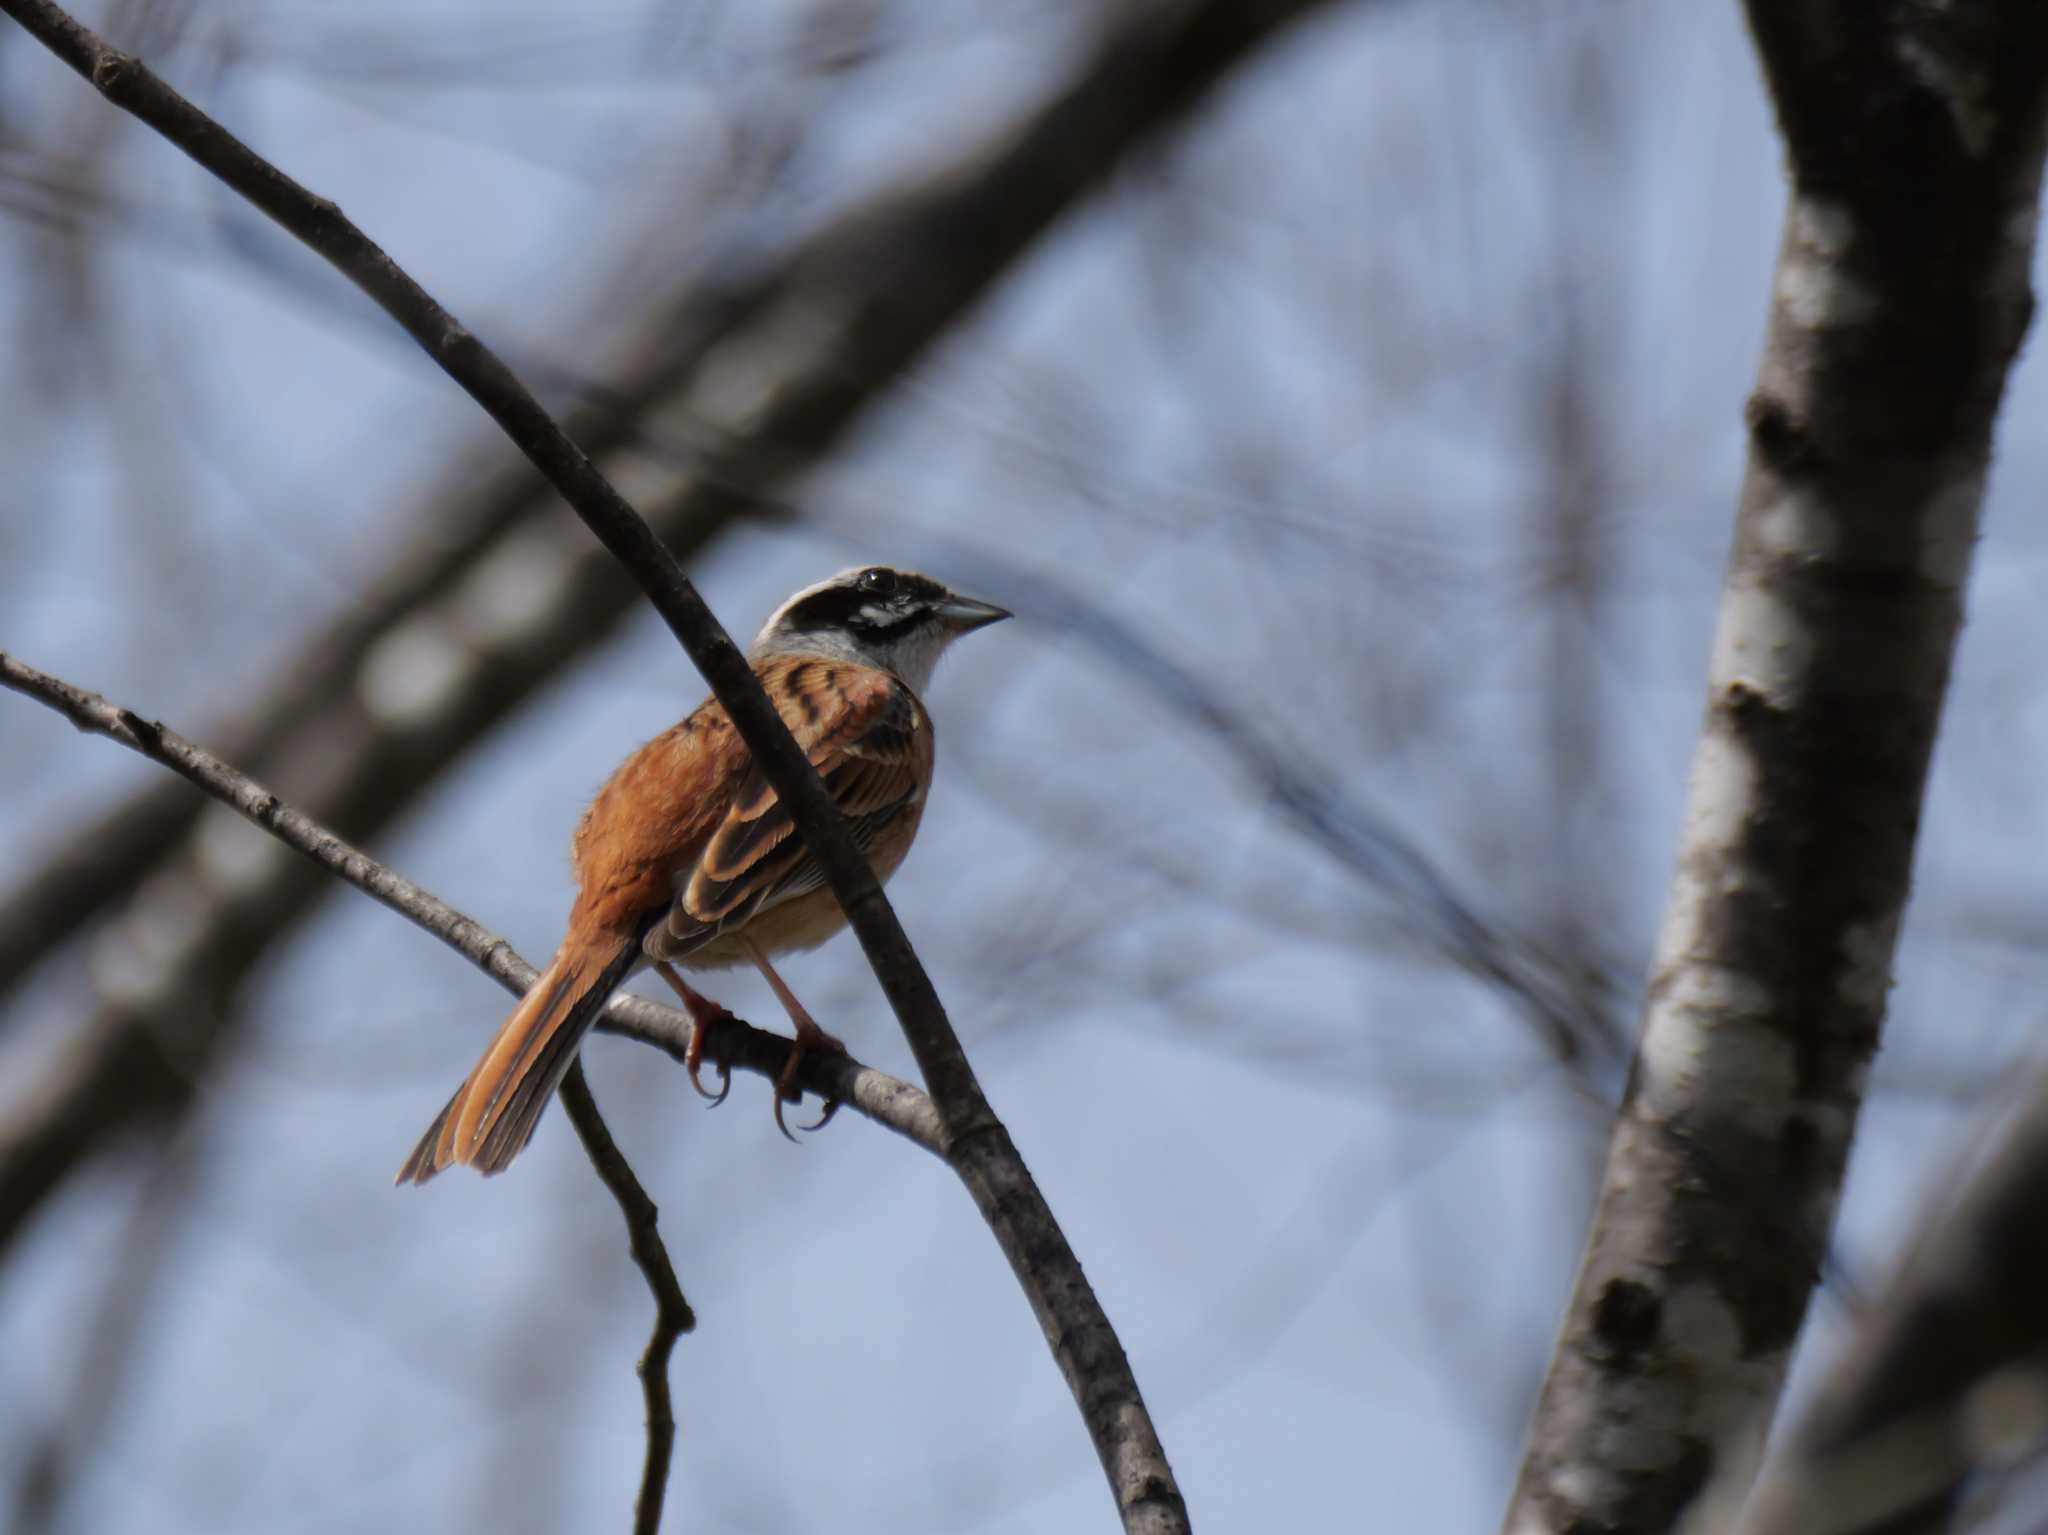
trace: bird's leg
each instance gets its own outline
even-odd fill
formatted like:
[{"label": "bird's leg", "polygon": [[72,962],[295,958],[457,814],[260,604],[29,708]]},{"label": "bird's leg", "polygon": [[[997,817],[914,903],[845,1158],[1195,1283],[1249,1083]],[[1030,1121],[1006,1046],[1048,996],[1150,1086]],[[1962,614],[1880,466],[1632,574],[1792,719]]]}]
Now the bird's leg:
[{"label": "bird's leg", "polygon": [[[843,1055],[847,1053],[843,1042],[821,1029],[774,969],[760,946],[742,932],[737,938],[757,966],[788,1013],[797,1033],[793,1048],[775,1086],[774,1117],[778,1129],[794,1143],[783,1117],[783,1102],[800,1100],[802,1092],[794,1087],[795,1075],[806,1051],[814,1049]],[[820,1129],[831,1119],[838,1106],[835,1099],[827,1102],[822,1118],[806,1129]]]},{"label": "bird's leg", "polygon": [[710,1025],[733,1018],[729,1010],[699,993],[686,982],[671,964],[658,961],[653,967],[676,992],[692,1021],[692,1032],[685,1056],[686,1072],[695,1090],[714,1106],[724,1101],[731,1088],[731,1064],[722,1060],[717,1062],[721,1072],[722,1086],[715,1094],[703,1088],[699,1075]]}]

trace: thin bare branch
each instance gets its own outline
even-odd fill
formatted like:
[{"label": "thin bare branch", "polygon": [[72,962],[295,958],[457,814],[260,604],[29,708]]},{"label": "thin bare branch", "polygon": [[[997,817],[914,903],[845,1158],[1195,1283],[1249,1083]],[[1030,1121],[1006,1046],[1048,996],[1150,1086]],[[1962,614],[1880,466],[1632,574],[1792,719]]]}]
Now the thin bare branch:
[{"label": "thin bare branch", "polygon": [[647,1424],[646,1454],[635,1516],[635,1535],[655,1535],[659,1531],[674,1443],[675,1425],[667,1367],[677,1337],[695,1328],[695,1320],[658,1231],[658,1211],[607,1129],[578,1059],[572,1063],[559,1089],[563,1106],[592,1163],[626,1216],[631,1252],[655,1300],[655,1322],[637,1369],[646,1402]]}]

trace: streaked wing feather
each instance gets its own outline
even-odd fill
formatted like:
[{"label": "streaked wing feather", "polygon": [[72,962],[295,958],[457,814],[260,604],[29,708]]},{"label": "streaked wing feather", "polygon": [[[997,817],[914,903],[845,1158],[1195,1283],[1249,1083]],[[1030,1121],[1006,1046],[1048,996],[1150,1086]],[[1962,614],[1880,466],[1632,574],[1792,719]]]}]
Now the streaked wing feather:
[{"label": "streaked wing feather", "polygon": [[[917,802],[920,706],[902,684],[863,671],[858,690],[843,685],[843,673],[827,664],[807,663],[792,670],[808,688],[782,690],[778,702],[863,852],[869,851],[883,828]],[[786,807],[754,766],[722,823],[713,831],[668,916],[664,947],[675,954],[748,920],[759,911],[814,890],[824,883],[822,870],[797,837]]]}]

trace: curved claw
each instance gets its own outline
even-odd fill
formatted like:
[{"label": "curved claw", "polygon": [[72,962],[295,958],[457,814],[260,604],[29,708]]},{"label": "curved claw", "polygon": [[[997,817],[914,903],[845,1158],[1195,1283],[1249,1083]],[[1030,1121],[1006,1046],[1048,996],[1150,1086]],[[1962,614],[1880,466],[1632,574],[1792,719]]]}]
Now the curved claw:
[{"label": "curved claw", "polygon": [[[773,1114],[777,1129],[793,1144],[801,1144],[790,1131],[785,1121],[784,1102],[801,1102],[802,1090],[795,1085],[795,1078],[799,1067],[807,1052],[806,1042],[800,1037],[792,1046],[791,1051],[774,1085]],[[824,1119],[830,1118],[833,1107],[829,1105]],[[819,1126],[805,1126],[808,1131]],[[820,1126],[826,1121],[819,1120]]]},{"label": "curved claw", "polygon": [[707,1107],[715,1108],[726,1100],[731,1089],[732,1079],[730,1062],[717,1061],[721,1079],[721,1088],[715,1093],[703,1088],[696,1069],[689,1070],[688,1075],[693,1087],[701,1097],[707,1100]]},{"label": "curved claw", "polygon": [[[801,1144],[790,1132],[786,1124],[783,1111],[785,1101],[801,1102],[802,1092],[794,1086],[794,1074],[805,1052],[799,1047],[792,1054],[777,1082],[774,1103],[774,1116],[777,1127],[792,1144]],[[798,1126],[805,1133],[814,1133],[821,1130],[832,1121],[841,1105],[841,1099],[827,1098],[818,1119],[811,1123]]]},{"label": "curved claw", "polygon": [[816,1121],[808,1125],[802,1125],[798,1128],[806,1133],[813,1133],[821,1130],[832,1121],[841,1105],[841,1100],[834,1098],[825,1100],[823,1112]]},{"label": "curved claw", "polygon": [[699,1097],[711,1100],[711,1107],[718,1107],[733,1090],[733,1062],[719,1059],[719,1091],[712,1093],[705,1088],[705,1080],[697,1075],[705,1066],[705,1038],[711,1034],[712,1023],[722,1023],[732,1015],[722,1008],[715,1012],[690,1009],[690,1045],[682,1054],[682,1065]]}]

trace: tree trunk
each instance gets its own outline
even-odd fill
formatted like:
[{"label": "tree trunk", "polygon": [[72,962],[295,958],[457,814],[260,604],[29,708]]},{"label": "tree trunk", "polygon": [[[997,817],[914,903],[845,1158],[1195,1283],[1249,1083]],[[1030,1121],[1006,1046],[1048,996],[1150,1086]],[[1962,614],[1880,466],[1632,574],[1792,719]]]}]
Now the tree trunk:
[{"label": "tree trunk", "polygon": [[1751,441],[1674,887],[1655,965],[1644,1032],[1612,1144],[1593,1229],[1507,1519],[1509,1531],[1663,1531],[1724,1461],[1750,1456],[1766,1431],[1827,1245],[1868,1065],[1876,1047],[1909,880],[1924,783],[1961,616],[1998,401],[2026,325],[2048,71],[2048,11],[2029,0],[1933,7],[1823,0],[1751,0],[1750,18],[1788,145],[1792,189],[1758,385],[1746,411]]}]

